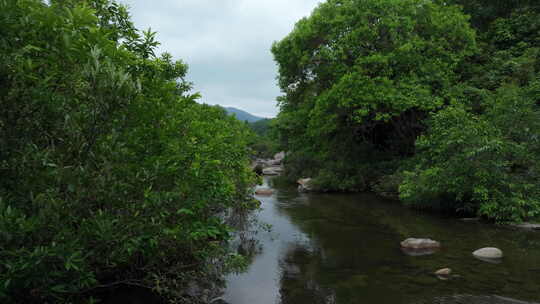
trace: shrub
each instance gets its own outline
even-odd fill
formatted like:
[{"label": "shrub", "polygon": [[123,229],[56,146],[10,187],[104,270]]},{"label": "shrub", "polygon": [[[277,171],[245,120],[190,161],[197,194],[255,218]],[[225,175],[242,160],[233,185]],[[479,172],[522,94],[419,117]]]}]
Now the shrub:
[{"label": "shrub", "polygon": [[539,152],[540,144],[540,113],[535,98],[531,98],[530,89],[506,85],[497,91],[486,106],[486,111],[479,115],[469,112],[462,106],[454,106],[443,110],[433,116],[428,133],[418,139],[416,160],[418,164],[414,170],[405,172],[405,179],[400,188],[400,196],[407,203],[419,206],[429,206],[433,200],[443,197],[454,203],[453,208],[477,212],[478,215],[500,222],[519,222],[540,214]]}]

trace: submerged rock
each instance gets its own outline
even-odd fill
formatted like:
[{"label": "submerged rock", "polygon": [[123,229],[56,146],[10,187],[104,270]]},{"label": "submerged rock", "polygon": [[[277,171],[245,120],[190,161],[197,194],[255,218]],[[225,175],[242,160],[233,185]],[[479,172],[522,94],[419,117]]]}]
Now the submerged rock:
[{"label": "submerged rock", "polygon": [[431,239],[425,238],[408,238],[400,243],[402,248],[413,249],[434,249],[439,248],[441,247],[440,243]]},{"label": "submerged rock", "polygon": [[477,250],[472,253],[474,257],[484,260],[484,259],[495,260],[500,259],[503,257],[503,253],[500,249],[492,247],[485,247],[487,248],[482,248]]},{"label": "submerged rock", "polygon": [[523,223],[521,224],[517,224],[513,225],[514,227],[522,229],[531,230],[540,230],[540,224],[530,223]]},{"label": "submerged rock", "polygon": [[421,256],[430,255],[436,253],[438,250],[438,248],[434,248],[418,249],[414,249],[406,248],[402,247],[401,250],[403,253],[409,256]]},{"label": "submerged rock", "polygon": [[434,253],[439,250],[441,246],[439,242],[430,239],[420,238],[408,238],[400,243],[402,252],[410,256],[418,256],[429,255]]},{"label": "submerged rock", "polygon": [[255,192],[256,195],[260,195],[269,196],[273,194],[275,192],[271,189],[267,188],[258,188],[260,189],[256,189]]}]

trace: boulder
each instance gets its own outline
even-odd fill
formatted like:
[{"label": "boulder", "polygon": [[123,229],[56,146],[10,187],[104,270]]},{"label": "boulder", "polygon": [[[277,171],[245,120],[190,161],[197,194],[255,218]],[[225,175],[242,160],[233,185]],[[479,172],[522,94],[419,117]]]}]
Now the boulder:
[{"label": "boulder", "polygon": [[263,159],[259,159],[255,162],[263,168],[265,168],[269,166],[268,161],[268,160]]},{"label": "boulder", "polygon": [[272,166],[265,168],[263,170],[262,169],[263,175],[278,175],[284,170],[279,166]]},{"label": "boulder", "polygon": [[440,249],[440,243],[436,241],[430,239],[416,238],[409,238],[401,242],[401,248],[402,252],[410,256],[418,256],[429,255],[434,253]]},{"label": "boulder", "polygon": [[302,192],[306,192],[314,190],[313,189],[310,184],[312,180],[311,178],[303,178],[301,179],[300,179],[296,182],[299,184],[298,189],[298,191]]},{"label": "boulder", "polygon": [[400,243],[402,248],[413,249],[431,249],[440,248],[441,246],[439,242],[426,238],[408,238]]},{"label": "boulder", "polygon": [[436,275],[439,276],[449,276],[452,272],[453,271],[449,268],[442,268],[444,269],[440,269],[435,272]]},{"label": "boulder", "polygon": [[280,160],[270,159],[271,160],[267,160],[266,163],[269,166],[277,166],[281,165],[281,161]]},{"label": "boulder", "polygon": [[471,254],[476,257],[483,260],[484,259],[500,259],[503,257],[503,253],[500,249],[492,247],[485,247],[487,248],[482,248],[475,251]]},{"label": "boulder", "polygon": [[255,190],[255,194],[258,195],[268,196],[272,195],[274,191],[272,189],[264,188],[260,188]]},{"label": "boulder", "polygon": [[286,155],[284,151],[280,152],[274,155],[274,160],[277,160],[281,162],[285,157],[285,155]]}]

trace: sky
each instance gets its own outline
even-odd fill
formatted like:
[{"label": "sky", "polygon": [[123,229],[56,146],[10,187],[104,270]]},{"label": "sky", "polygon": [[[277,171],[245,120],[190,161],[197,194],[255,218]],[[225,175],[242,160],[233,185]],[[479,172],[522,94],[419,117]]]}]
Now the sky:
[{"label": "sky", "polygon": [[270,50],[272,43],[280,40],[292,31],[295,23],[303,17],[308,16],[321,0],[143,0],[119,0],[128,6],[136,27],[142,30],[150,28],[158,33],[157,40],[161,42],[159,53],[166,51],[172,54],[174,58],[183,60],[189,67],[188,78],[194,85],[194,92],[201,92],[201,102],[235,107],[262,117],[274,117],[278,112],[276,97],[281,94],[276,82],[277,68]]}]

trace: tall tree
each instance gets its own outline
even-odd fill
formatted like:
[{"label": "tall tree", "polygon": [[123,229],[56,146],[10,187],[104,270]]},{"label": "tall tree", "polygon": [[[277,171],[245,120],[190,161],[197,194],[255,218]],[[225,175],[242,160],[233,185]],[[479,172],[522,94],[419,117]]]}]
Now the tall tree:
[{"label": "tall tree", "polygon": [[[284,142],[292,153],[289,172],[296,175],[309,174],[321,174],[315,168],[322,169],[330,163],[340,171],[345,167],[353,168],[340,179],[345,179],[357,170],[361,154],[376,157],[389,152],[395,156],[409,155],[413,152],[415,138],[424,128],[422,121],[430,111],[436,110],[451,102],[450,88],[458,81],[457,68],[462,59],[476,52],[475,32],[470,28],[468,19],[458,7],[417,0],[330,0],[317,7],[310,17],[300,20],[288,36],[273,45],[272,51],[279,67],[279,84],[284,94],[280,99],[281,112],[278,118],[278,125]],[[310,172],[299,165],[295,167],[294,163],[310,164]]]}]

